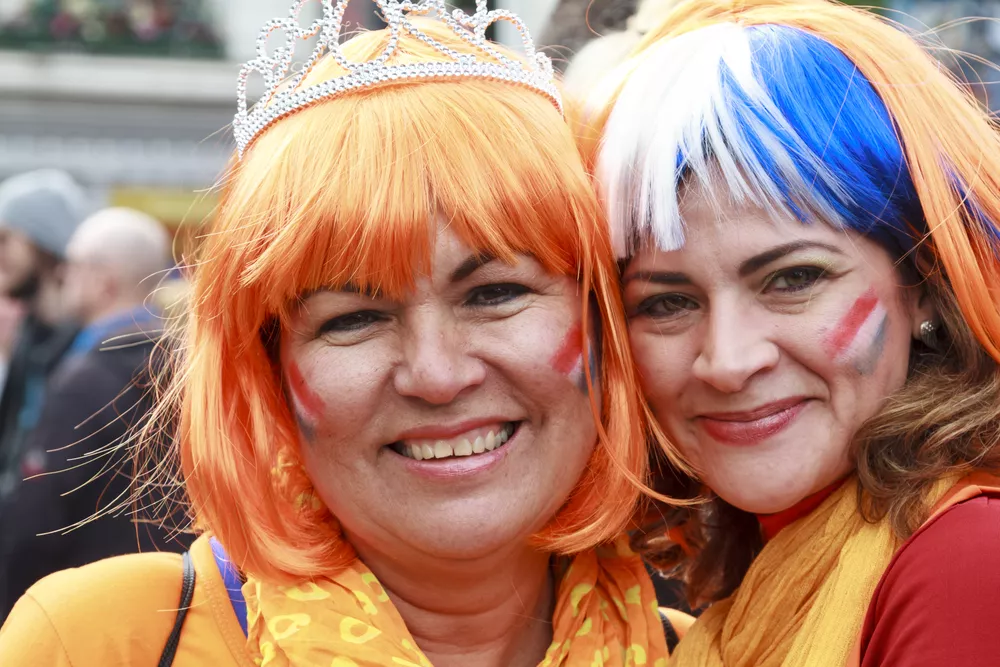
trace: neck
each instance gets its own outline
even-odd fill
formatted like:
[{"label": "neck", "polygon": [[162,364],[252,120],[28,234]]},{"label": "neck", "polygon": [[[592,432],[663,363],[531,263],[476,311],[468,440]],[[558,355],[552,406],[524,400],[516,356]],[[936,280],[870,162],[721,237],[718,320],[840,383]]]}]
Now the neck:
[{"label": "neck", "polygon": [[761,527],[765,541],[771,541],[781,530],[795,521],[808,515],[817,508],[845,482],[846,478],[839,480],[827,487],[801,500],[789,508],[773,514],[758,514],[757,517]]},{"label": "neck", "polygon": [[523,546],[478,559],[448,560],[426,556],[411,558],[397,554],[386,556],[357,548],[360,558],[385,588],[417,644],[435,667],[454,667],[472,665],[487,667],[534,667],[542,661],[552,639],[551,621],[555,604],[554,583],[550,565],[550,555]]},{"label": "neck", "polygon": [[130,298],[128,299],[121,299],[109,300],[100,308],[88,314],[85,324],[89,326],[105,319],[110,318],[135,309],[141,306],[144,302]]},{"label": "neck", "polygon": [[33,293],[26,301],[27,309],[37,320],[46,325],[53,326],[59,323],[62,318],[62,288],[59,282],[52,273],[46,272],[39,276],[37,285]]}]

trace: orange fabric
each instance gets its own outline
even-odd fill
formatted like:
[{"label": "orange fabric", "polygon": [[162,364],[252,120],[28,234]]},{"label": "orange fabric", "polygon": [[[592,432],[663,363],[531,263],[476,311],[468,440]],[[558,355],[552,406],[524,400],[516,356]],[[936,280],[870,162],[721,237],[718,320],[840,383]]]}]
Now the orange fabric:
[{"label": "orange fabric", "polygon": [[[63,667],[156,666],[176,617],[182,578],[182,563],[179,555],[152,553],[111,558],[80,568],[56,573],[35,584],[14,608],[0,632],[0,665],[17,667]],[[196,540],[191,549],[197,575],[194,597],[180,639],[173,667],[256,667],[247,654],[242,630],[234,614],[206,536]]]},{"label": "orange fabric", "polygon": [[[284,587],[250,579],[243,588],[248,607],[249,645],[258,649],[258,660],[270,667],[377,667],[390,664],[408,667],[432,667],[429,659],[422,653],[377,578],[358,560],[334,578],[310,581],[296,587]],[[668,655],[653,585],[640,558],[630,550],[624,536],[614,544],[576,555],[559,583],[553,622],[553,641],[540,667],[575,667],[594,664],[610,667],[638,665],[665,667]]]}]

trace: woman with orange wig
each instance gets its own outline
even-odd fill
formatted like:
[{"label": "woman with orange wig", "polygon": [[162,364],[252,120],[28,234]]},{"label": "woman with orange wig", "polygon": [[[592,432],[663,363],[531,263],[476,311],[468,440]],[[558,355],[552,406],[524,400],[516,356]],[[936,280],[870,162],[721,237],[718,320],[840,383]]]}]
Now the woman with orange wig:
[{"label": "woman with orange wig", "polygon": [[[324,1],[322,18],[307,29],[297,24],[298,0],[289,19],[270,23],[240,81],[241,107],[234,127],[239,151],[226,177],[222,204],[197,253],[180,368],[150,432],[175,424],[184,482],[199,536],[188,556],[144,555],[119,558],[42,580],[19,603],[0,634],[0,662],[5,665],[156,665],[310,667],[407,666],[664,665],[667,648],[650,578],[622,535],[634,512],[647,463],[633,376],[609,239],[545,57],[536,53],[517,18],[505,12],[446,13],[442,1],[378,1],[389,28],[340,42],[346,0]],[[486,41],[485,30],[497,19],[513,20],[525,36],[526,55],[516,56]],[[288,82],[295,43],[319,35],[319,45],[304,68]],[[262,72],[267,93],[251,111],[245,105],[247,76]],[[272,30],[286,38],[284,47],[266,52]]]},{"label": "woman with orange wig", "polygon": [[652,561],[683,576],[695,603],[711,605],[685,635],[668,664],[679,666],[997,665],[1000,648],[1000,447],[1000,136],[989,116],[912,37],[876,15],[824,0],[693,0],[683,3],[652,32],[598,100],[594,119],[602,141],[596,169],[608,207],[614,243],[620,259],[629,334],[653,426],[667,458],[658,490],[692,504],[663,511],[636,542]]}]

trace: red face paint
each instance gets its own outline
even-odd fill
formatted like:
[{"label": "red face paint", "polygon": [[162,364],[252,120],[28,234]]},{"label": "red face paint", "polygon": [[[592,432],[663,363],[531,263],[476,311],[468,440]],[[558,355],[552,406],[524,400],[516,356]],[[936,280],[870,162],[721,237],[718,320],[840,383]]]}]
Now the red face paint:
[{"label": "red face paint", "polygon": [[878,299],[873,289],[870,289],[858,298],[850,309],[827,338],[826,345],[829,354],[834,357],[838,356],[846,350],[857,336],[862,327],[878,305]]},{"label": "red face paint", "polygon": [[294,401],[303,412],[303,416],[313,420],[317,419],[323,412],[323,401],[306,383],[298,367],[294,362],[286,361],[285,365],[289,391]]},{"label": "red face paint", "polygon": [[582,368],[581,361],[583,352],[582,347],[582,328],[579,322],[570,329],[559,348],[551,360],[551,365],[557,372],[568,375],[579,367]]}]

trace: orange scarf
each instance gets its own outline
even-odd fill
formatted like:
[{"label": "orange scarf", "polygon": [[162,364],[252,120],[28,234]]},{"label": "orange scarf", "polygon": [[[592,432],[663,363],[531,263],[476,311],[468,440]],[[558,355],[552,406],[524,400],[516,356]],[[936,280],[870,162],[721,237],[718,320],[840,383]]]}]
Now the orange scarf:
[{"label": "orange scarf", "polygon": [[[817,510],[781,530],[755,559],[736,594],[710,607],[685,635],[668,663],[672,667],[842,667],[859,664],[859,636],[872,594],[900,544],[885,520],[872,524],[863,519],[857,507],[857,482],[853,478],[830,496]],[[955,504],[999,485],[998,479],[979,473],[958,481],[954,476],[937,482],[927,498],[931,518]]]},{"label": "orange scarf", "polygon": [[[310,581],[295,587],[283,587],[250,578],[242,589],[248,606],[248,645],[260,667],[433,667],[408,631],[406,625],[377,579],[359,560],[333,579]],[[553,622],[553,642],[539,667],[629,667],[635,666],[665,667],[668,655],[653,586],[640,558],[629,549],[624,536],[613,545],[577,555],[559,583]]]}]

